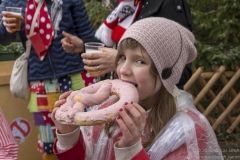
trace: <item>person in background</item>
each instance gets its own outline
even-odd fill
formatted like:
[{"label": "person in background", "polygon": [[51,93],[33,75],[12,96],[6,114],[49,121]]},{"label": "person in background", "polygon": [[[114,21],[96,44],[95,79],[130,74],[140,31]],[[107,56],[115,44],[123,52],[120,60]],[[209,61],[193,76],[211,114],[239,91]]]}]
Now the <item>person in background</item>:
[{"label": "person in background", "polygon": [[[164,17],[173,20],[178,23],[185,27],[192,32],[192,22],[190,9],[188,4],[186,0],[120,0],[116,8],[112,12],[106,19],[96,32],[95,36],[107,46],[114,46],[115,49],[111,48],[101,48],[102,54],[94,53],[85,53],[81,54],[81,56],[85,65],[84,68],[87,70],[92,71],[100,69],[102,71],[98,74],[92,75],[95,77],[104,75],[110,72],[115,71],[114,63],[117,52],[116,47],[121,37],[127,28],[133,23],[141,19],[149,17]],[[82,43],[81,39],[68,35],[62,40],[63,47],[67,50],[66,51],[70,52]],[[186,64],[181,78],[177,85],[181,89],[183,89],[184,84],[189,80],[192,75],[191,64]],[[75,39],[74,40],[68,40],[70,39]]]},{"label": "person in background", "polygon": [[119,79],[135,85],[139,95],[139,103],[127,102],[118,110],[118,116],[112,125],[93,126],[78,126],[60,123],[55,119],[54,114],[66,101],[71,92],[64,93],[56,103],[52,118],[56,125],[57,129],[56,133],[58,138],[54,146],[54,152],[60,160],[68,159],[69,160],[99,159],[104,160],[112,160],[116,159],[123,160],[172,160],[176,159],[181,160],[201,160],[216,159],[223,160],[223,156],[214,132],[207,119],[194,107],[192,96],[188,93],[175,86],[181,77],[183,69],[187,63],[191,62],[196,58],[197,52],[194,43],[195,39],[192,33],[188,30],[174,21],[163,18],[153,17],[140,20],[131,25],[126,31],[119,42],[118,51],[116,61],[116,72]]},{"label": "person in background", "polygon": [[[39,126],[40,138],[38,148],[43,154],[52,154],[52,149],[55,133],[55,127],[49,115],[52,112],[54,104],[60,94],[66,91],[79,89],[95,82],[95,79],[91,77],[84,69],[84,65],[81,58],[76,53],[68,53],[62,48],[61,39],[63,39],[62,31],[65,31],[82,39],[94,38],[95,33],[89,20],[82,0],[2,0],[0,7],[0,44],[7,45],[13,41],[18,33],[20,37],[23,45],[26,49],[25,43],[29,37],[32,20],[37,7],[42,1],[43,3],[40,9],[36,22],[34,25],[34,36],[30,37],[32,45],[28,62],[28,80],[30,84],[30,93],[29,108],[30,112],[33,112],[35,125]],[[18,7],[22,8],[22,18],[20,31],[16,31],[12,28],[16,25],[16,18],[10,18],[11,13],[6,11],[6,7]]]}]

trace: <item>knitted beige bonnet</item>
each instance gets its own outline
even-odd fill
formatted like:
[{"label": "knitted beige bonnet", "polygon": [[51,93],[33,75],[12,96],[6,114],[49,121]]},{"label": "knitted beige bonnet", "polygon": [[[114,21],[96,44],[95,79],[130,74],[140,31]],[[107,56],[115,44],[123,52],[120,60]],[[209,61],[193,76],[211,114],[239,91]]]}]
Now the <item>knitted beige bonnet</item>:
[{"label": "knitted beige bonnet", "polygon": [[[186,64],[192,62],[196,57],[197,53],[196,49],[194,45],[194,41],[195,39],[192,33],[179,24],[171,20],[164,18],[155,17],[153,18],[146,18],[138,21],[133,24],[129,27],[121,38],[120,43],[123,39],[130,38],[134,39],[140,43],[146,50],[153,61],[157,69],[163,84],[168,91],[168,92],[172,94],[173,90],[175,84],[177,84],[181,76],[183,70]],[[162,76],[162,70],[166,68],[172,68],[172,72],[169,78],[165,79]]]}]

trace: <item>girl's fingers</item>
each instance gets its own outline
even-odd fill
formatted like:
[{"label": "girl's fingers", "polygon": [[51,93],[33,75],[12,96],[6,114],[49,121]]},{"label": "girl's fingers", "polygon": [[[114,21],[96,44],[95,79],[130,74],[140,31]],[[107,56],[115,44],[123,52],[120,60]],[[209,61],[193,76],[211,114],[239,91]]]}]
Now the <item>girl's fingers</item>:
[{"label": "girl's fingers", "polygon": [[119,114],[122,118],[126,125],[129,129],[132,134],[134,134],[138,135],[144,129],[146,121],[146,112],[139,104],[131,102],[132,103],[124,105],[125,110],[126,108],[126,113],[125,111],[121,111],[124,113],[119,112]]},{"label": "girl's fingers", "polygon": [[65,99],[73,92],[71,91],[67,91],[69,92],[65,92],[59,96],[59,100]]},{"label": "girl's fingers", "polygon": [[69,92],[66,92],[61,95],[60,94],[59,100],[55,102],[54,107],[55,108],[59,107],[65,103],[66,102],[66,98],[73,92],[71,91],[67,91]]},{"label": "girl's fingers", "polygon": [[146,116],[146,112],[139,104],[131,102],[129,105],[124,106],[127,111],[131,114],[135,121],[136,120],[138,119],[142,121],[144,119],[145,119],[144,117]]},{"label": "girl's fingers", "polygon": [[[130,115],[122,108],[120,108],[119,112],[118,112],[121,118],[127,127],[130,133],[133,134],[135,133],[132,133],[136,130],[137,130],[136,126],[133,119],[131,118],[133,118],[131,114]],[[128,104],[124,105],[124,107],[128,106],[126,105]]]},{"label": "girl's fingers", "polygon": [[124,135],[127,137],[131,137],[131,131],[130,133],[129,129],[122,118],[120,117],[121,116],[117,117],[117,122],[121,131],[123,134]]},{"label": "girl's fingers", "polygon": [[60,108],[59,107],[55,107],[57,108],[54,108],[51,115],[51,118],[54,122],[56,119],[55,120],[55,115],[56,111]]},{"label": "girl's fingers", "polygon": [[58,108],[62,106],[60,105],[63,105],[66,101],[66,99],[63,99],[56,101],[54,105],[54,108]]},{"label": "girl's fingers", "polygon": [[[131,102],[131,103],[138,111],[141,115],[142,124],[143,122],[145,125],[146,121],[146,112],[144,108],[142,107],[137,103],[135,103]],[[135,114],[133,113],[135,112],[131,113],[131,114]]]}]

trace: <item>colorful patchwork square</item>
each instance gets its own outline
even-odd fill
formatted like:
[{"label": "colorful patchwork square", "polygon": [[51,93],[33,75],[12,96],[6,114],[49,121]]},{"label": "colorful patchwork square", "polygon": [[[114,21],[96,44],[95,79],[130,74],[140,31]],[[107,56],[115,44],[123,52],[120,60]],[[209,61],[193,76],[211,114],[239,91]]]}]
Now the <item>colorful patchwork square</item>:
[{"label": "colorful patchwork square", "polygon": [[53,113],[47,112],[42,112],[43,118],[44,119],[44,123],[47,123],[54,124],[51,118],[51,114]]},{"label": "colorful patchwork square", "polygon": [[55,103],[58,99],[58,94],[56,93],[47,93],[48,108],[49,112],[52,112],[53,108],[54,110],[54,105]]},{"label": "colorful patchwork square", "polygon": [[43,142],[43,144],[44,152],[48,154],[52,154],[53,152],[53,143],[51,143]]},{"label": "colorful patchwork square", "polygon": [[41,112],[48,112],[49,110],[49,106],[48,108],[49,103],[48,102],[47,95],[45,94],[37,94],[37,99],[38,111]]},{"label": "colorful patchwork square", "polygon": [[30,112],[38,112],[37,99],[37,94],[33,92],[30,92],[30,98],[28,107]]},{"label": "colorful patchwork square", "polygon": [[42,153],[44,152],[43,147],[43,142],[40,140],[38,140],[38,151]]},{"label": "colorful patchwork square", "polygon": [[37,94],[37,105],[40,106],[48,106],[47,95],[45,94]]},{"label": "colorful patchwork square", "polygon": [[45,93],[44,82],[43,80],[38,80],[40,81],[30,81],[30,92],[39,93],[40,94],[44,94]]},{"label": "colorful patchwork square", "polygon": [[53,143],[54,141],[54,134],[52,129],[52,125],[47,123],[45,126],[42,125],[38,127],[39,131],[39,135],[40,139],[42,142]]},{"label": "colorful patchwork square", "polygon": [[42,156],[42,160],[57,160],[57,156],[56,158],[55,154],[49,154],[43,153]]},{"label": "colorful patchwork square", "polygon": [[56,92],[60,92],[60,89],[59,84],[57,79],[52,79],[50,80],[44,80],[45,90],[47,93]]},{"label": "colorful patchwork square", "polygon": [[88,86],[97,82],[97,79],[90,76],[90,75],[87,71],[83,71],[81,74],[82,78],[84,82],[85,86]]},{"label": "colorful patchwork square", "polygon": [[43,116],[41,112],[35,112],[33,113],[34,121],[34,125],[38,126],[42,125],[45,125]]},{"label": "colorful patchwork square", "polygon": [[65,92],[71,90],[71,84],[72,84],[70,76],[67,76],[63,77],[58,79],[58,80],[60,88],[60,92]]},{"label": "colorful patchwork square", "polygon": [[72,90],[78,90],[84,87],[85,87],[85,86],[84,82],[80,73],[74,73],[76,74],[71,74],[70,76],[72,83]]}]

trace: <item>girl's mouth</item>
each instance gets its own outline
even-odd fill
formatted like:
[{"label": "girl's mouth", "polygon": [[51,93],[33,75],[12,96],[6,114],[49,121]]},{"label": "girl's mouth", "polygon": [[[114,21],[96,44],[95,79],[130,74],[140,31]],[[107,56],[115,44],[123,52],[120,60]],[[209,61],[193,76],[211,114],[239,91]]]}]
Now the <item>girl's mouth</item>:
[{"label": "girl's mouth", "polygon": [[122,81],[127,82],[133,84],[137,89],[138,85],[137,84],[129,81],[122,80]]}]

